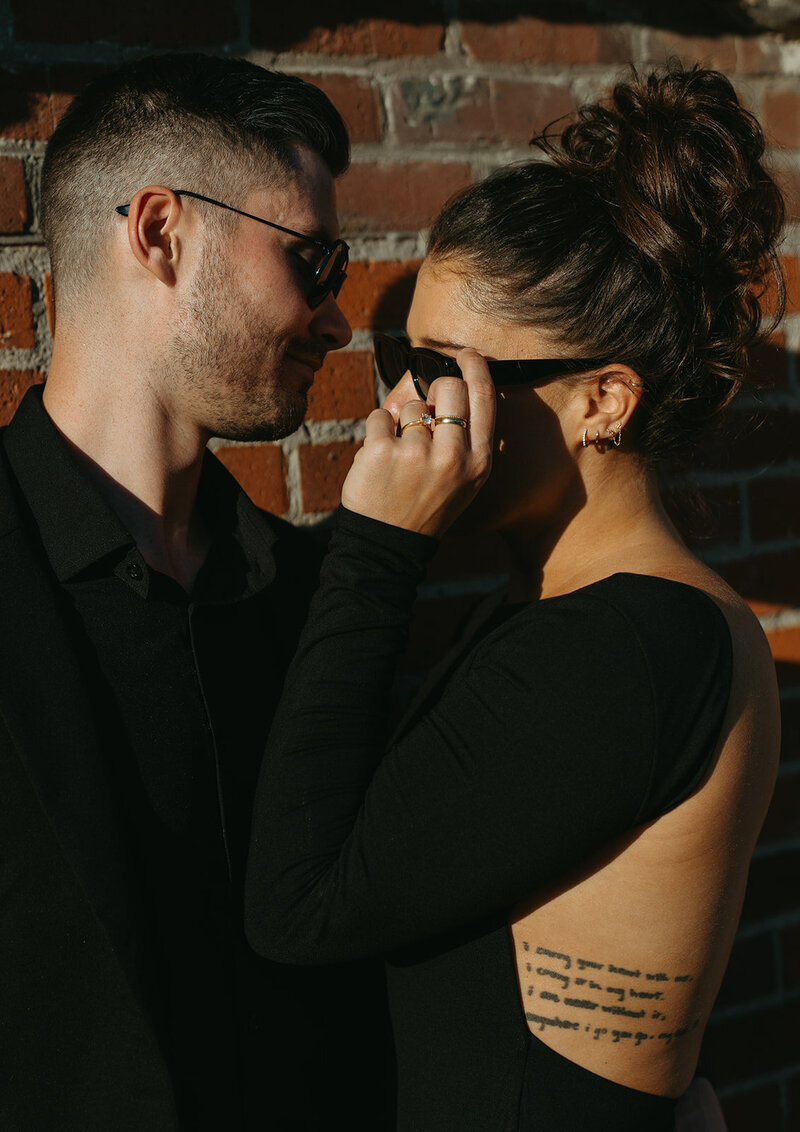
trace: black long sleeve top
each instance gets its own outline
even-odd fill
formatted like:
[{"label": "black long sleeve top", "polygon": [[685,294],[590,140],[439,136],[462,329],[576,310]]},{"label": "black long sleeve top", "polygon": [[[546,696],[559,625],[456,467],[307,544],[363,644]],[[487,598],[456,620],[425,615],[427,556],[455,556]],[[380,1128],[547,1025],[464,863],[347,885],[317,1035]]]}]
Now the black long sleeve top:
[{"label": "black long sleeve top", "polygon": [[686,585],[643,575],[619,574],[564,596],[495,612],[445,661],[387,744],[387,703],[397,658],[404,645],[416,588],[435,541],[342,511],[340,521],[272,730],[256,801],[247,898],[248,935],[254,947],[270,958],[295,963],[335,962],[377,953],[385,955],[399,1067],[399,1128],[420,1132],[672,1128],[674,1102],[609,1083],[557,1055],[529,1033],[521,1006],[507,928],[508,911],[624,833],[675,805],[690,793],[708,769],[726,709],[731,677],[731,641],[724,617],[709,597]]}]

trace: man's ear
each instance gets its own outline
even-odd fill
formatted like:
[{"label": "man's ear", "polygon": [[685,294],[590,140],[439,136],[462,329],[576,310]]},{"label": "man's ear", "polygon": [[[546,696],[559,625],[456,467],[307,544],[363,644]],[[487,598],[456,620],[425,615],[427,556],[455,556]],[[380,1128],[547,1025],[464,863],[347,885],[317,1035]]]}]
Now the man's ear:
[{"label": "man's ear", "polygon": [[134,195],[128,207],[127,230],[129,245],[137,261],[163,283],[171,287],[175,282],[177,261],[180,253],[180,243],[177,233],[178,223],[182,214],[182,205],[175,193],[163,186],[153,185],[141,189]]},{"label": "man's ear", "polygon": [[642,395],[642,383],[638,374],[628,366],[615,364],[601,368],[586,381],[587,394],[583,424],[588,443],[598,441],[614,441],[628,425]]}]

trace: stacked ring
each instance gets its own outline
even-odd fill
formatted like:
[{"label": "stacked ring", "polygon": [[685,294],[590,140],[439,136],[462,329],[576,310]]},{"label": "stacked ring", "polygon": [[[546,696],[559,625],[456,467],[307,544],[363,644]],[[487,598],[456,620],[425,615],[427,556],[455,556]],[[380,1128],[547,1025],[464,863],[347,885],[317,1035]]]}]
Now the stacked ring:
[{"label": "stacked ring", "polygon": [[455,424],[464,429],[468,428],[468,423],[466,419],[457,416],[443,415],[434,417],[434,425],[449,423]]},{"label": "stacked ring", "polygon": [[432,432],[436,422],[434,418],[429,413],[423,413],[421,417],[411,421],[401,426],[400,430],[401,436],[407,428],[419,425],[425,427],[431,432]]}]

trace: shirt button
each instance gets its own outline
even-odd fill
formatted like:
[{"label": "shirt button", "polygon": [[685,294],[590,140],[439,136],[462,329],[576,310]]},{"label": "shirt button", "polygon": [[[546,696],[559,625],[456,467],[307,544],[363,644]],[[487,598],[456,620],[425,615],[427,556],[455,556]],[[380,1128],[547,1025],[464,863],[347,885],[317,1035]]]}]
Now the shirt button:
[{"label": "shirt button", "polygon": [[144,574],[142,567],[136,562],[128,563],[126,570],[128,575],[132,580],[137,582],[143,580]]}]

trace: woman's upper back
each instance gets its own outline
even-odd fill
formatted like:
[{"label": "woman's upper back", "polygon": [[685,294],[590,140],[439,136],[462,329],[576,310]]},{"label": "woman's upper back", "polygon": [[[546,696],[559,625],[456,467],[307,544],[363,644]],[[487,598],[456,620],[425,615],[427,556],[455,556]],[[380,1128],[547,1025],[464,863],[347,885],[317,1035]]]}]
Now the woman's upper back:
[{"label": "woman's upper back", "polygon": [[[562,1026],[529,1019],[532,1031],[554,1050],[594,1072],[633,1088],[677,1097],[693,1075],[703,1030],[723,975],[741,909],[749,861],[773,788],[779,745],[779,720],[774,669],[765,638],[751,612],[716,576],[687,556],[675,572],[692,585],[695,598],[721,611],[730,641],[731,668],[718,674],[730,691],[717,742],[708,750],[701,782],[692,782],[684,736],[702,734],[704,689],[692,686],[703,669],[704,617],[662,606],[649,617],[644,607],[643,634],[663,655],[652,654],[655,681],[664,693],[660,726],[664,752],[671,750],[676,765],[658,767],[650,805],[673,790],[675,767],[690,793],[660,815],[651,808],[645,824],[623,837],[554,890],[517,910],[512,934],[522,997],[560,1008]],[[564,990],[565,960],[536,961],[531,982],[531,954],[570,956],[570,983]],[[597,727],[614,726],[599,710]],[[676,586],[672,592],[687,598],[686,586]],[[681,691],[681,665],[688,685]],[[610,670],[609,685],[619,677]],[[664,594],[671,583],[661,582]]]}]

